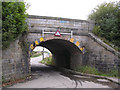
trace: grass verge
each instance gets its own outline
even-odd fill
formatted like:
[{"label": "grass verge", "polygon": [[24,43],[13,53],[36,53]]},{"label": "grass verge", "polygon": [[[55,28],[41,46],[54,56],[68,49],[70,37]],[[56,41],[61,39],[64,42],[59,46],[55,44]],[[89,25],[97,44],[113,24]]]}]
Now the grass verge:
[{"label": "grass verge", "polygon": [[40,53],[38,54],[32,55],[31,58],[37,57],[43,55]]},{"label": "grass verge", "polygon": [[40,60],[40,63],[50,65],[54,64],[52,62],[52,56],[44,58],[41,62]]},{"label": "grass verge", "polygon": [[118,70],[114,69],[109,72],[104,73],[99,71],[97,71],[99,70],[94,67],[88,66],[79,66],[81,67],[77,67],[75,71],[87,74],[91,74],[103,76],[111,77],[115,77],[120,79],[119,73]]},{"label": "grass verge", "polygon": [[42,55],[42,51],[41,53],[38,53],[34,51],[33,50],[31,54],[30,52],[30,57],[32,58],[37,57]]}]

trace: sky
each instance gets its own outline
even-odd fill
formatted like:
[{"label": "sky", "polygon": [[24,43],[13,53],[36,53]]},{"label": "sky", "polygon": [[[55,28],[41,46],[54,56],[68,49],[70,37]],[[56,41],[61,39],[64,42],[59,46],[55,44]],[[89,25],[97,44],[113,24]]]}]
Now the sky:
[{"label": "sky", "polygon": [[89,14],[93,12],[92,11],[96,6],[101,4],[102,3],[107,2],[118,1],[120,0],[26,0],[26,2],[30,4],[30,6],[27,11],[28,14],[31,15],[46,16],[59,17],[68,18],[75,19],[79,19],[86,20],[87,19]]}]

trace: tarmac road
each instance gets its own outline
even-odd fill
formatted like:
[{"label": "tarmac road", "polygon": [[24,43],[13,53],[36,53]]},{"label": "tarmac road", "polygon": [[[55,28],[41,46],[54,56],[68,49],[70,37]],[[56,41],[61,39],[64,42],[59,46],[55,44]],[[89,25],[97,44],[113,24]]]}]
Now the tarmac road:
[{"label": "tarmac road", "polygon": [[33,57],[31,61],[32,71],[32,78],[30,80],[20,83],[18,83],[14,85],[9,87],[10,88],[116,88],[119,87],[115,84],[107,80],[103,79],[98,79],[84,76],[72,75],[68,75],[64,73],[57,70],[56,68],[49,66],[39,63],[41,56],[40,57],[34,58]]}]

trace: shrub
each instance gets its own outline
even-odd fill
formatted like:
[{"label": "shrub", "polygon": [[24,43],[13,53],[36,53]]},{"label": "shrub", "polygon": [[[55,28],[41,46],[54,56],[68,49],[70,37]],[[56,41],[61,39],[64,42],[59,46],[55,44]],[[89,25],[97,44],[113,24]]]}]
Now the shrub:
[{"label": "shrub", "polygon": [[95,35],[99,36],[100,34],[100,26],[94,26],[93,31],[92,31]]},{"label": "shrub", "polygon": [[41,62],[40,60],[40,63],[49,65],[53,65],[52,56],[44,58]]},{"label": "shrub", "polygon": [[119,26],[120,20],[120,10],[118,8],[118,2],[114,3],[116,2],[112,2],[110,3],[104,3],[98,6],[93,10],[92,14],[89,15],[89,19],[93,20],[97,23],[96,24],[94,28],[93,33],[100,36],[105,38],[105,39],[109,41],[113,44],[118,47],[120,47],[120,24]]},{"label": "shrub", "polygon": [[25,20],[26,20],[27,15],[25,11],[26,11],[25,5],[24,2],[2,2],[2,46],[3,48],[7,48],[9,46],[10,42],[16,40],[17,37],[21,34],[27,31],[28,30],[27,28],[27,24]]}]

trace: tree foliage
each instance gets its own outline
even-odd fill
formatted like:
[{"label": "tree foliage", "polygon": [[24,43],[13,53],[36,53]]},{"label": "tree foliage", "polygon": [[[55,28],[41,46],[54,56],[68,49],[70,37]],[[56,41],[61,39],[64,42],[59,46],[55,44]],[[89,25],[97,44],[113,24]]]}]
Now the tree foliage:
[{"label": "tree foliage", "polygon": [[10,43],[11,41],[15,40],[18,36],[26,31],[27,31],[27,25],[25,20],[26,20],[27,15],[25,11],[26,11],[25,5],[24,2],[2,2],[2,44],[3,48],[7,47]]},{"label": "tree foliage", "polygon": [[103,37],[114,44],[115,46],[120,47],[120,10],[118,8],[118,2],[113,2],[109,3],[104,3],[98,6],[93,10],[92,14],[89,15],[89,19],[94,20],[95,20],[96,23],[94,28],[93,33],[99,36]]}]

